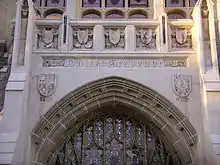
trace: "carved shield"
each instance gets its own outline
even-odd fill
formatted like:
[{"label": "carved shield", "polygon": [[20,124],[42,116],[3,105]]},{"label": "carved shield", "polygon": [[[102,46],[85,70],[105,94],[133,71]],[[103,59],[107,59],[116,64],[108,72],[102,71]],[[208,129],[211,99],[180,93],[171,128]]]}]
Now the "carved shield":
[{"label": "carved shield", "polygon": [[46,45],[47,43],[47,45],[52,43],[53,41],[54,36],[53,31],[53,29],[49,30],[45,30],[45,28],[42,32],[42,40],[43,40]]},{"label": "carved shield", "polygon": [[115,45],[119,43],[120,39],[120,30],[119,29],[117,30],[111,30],[110,28],[109,33],[109,39],[111,43]]},{"label": "carved shield", "polygon": [[183,98],[188,97],[192,90],[192,77],[187,75],[176,75],[174,76],[173,77],[173,89],[175,94],[180,97]]},{"label": "carved shield", "polygon": [[88,35],[88,29],[86,30],[78,30],[77,35],[77,39],[79,43],[83,45],[87,43],[88,41],[89,36]]},{"label": "carved shield", "polygon": [[176,41],[181,45],[185,43],[187,39],[187,30],[177,29],[176,30]]},{"label": "carved shield", "polygon": [[56,82],[56,75],[54,74],[40,74],[38,78],[38,90],[40,94],[41,95],[45,97],[49,97],[50,96],[55,92]]},{"label": "carved shield", "polygon": [[146,30],[142,30],[140,31],[141,39],[142,42],[147,45],[148,44],[151,42],[152,38],[152,30],[150,29]]}]

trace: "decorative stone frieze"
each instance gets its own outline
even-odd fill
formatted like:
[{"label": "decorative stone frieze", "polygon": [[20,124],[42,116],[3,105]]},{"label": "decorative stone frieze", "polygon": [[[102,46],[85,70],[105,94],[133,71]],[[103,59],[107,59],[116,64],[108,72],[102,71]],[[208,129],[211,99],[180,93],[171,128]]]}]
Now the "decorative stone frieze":
[{"label": "decorative stone frieze", "polygon": [[57,57],[59,58],[51,57],[53,58],[47,57],[42,57],[44,58],[42,66],[45,67],[64,67],[83,68],[153,68],[160,67],[158,68],[167,67],[187,67],[187,64],[186,59],[168,59],[164,58],[152,59],[84,59],[62,58]]},{"label": "decorative stone frieze", "polygon": [[58,28],[51,28],[47,27],[49,28],[43,27],[45,28],[39,28],[38,31],[38,40],[37,45],[38,49],[57,49],[58,47]]},{"label": "decorative stone frieze", "polygon": [[173,90],[175,94],[177,97],[177,101],[186,102],[189,100],[189,97],[188,97],[192,91],[192,76],[188,75],[174,75],[173,77],[172,75]]},{"label": "decorative stone frieze", "polygon": [[191,49],[192,47],[192,41],[191,32],[189,30],[182,28],[172,28],[171,31],[171,40],[172,48],[177,49],[182,48],[186,48]]},{"label": "decorative stone frieze", "polygon": [[56,87],[57,79],[55,74],[39,74],[38,79],[37,88],[38,86],[38,91],[40,95],[40,99],[41,101],[45,101],[45,97],[46,98],[50,96],[54,94],[53,93],[55,92]]},{"label": "decorative stone frieze", "polygon": [[108,49],[123,49],[125,46],[125,35],[124,28],[113,29],[111,28],[106,28],[105,31],[105,48]]},{"label": "decorative stone frieze", "polygon": [[91,28],[83,29],[77,28],[73,28],[73,49],[92,49],[93,47],[93,29]]},{"label": "decorative stone frieze", "polygon": [[136,32],[136,48],[154,49],[156,48],[156,34],[155,29],[137,29]]}]

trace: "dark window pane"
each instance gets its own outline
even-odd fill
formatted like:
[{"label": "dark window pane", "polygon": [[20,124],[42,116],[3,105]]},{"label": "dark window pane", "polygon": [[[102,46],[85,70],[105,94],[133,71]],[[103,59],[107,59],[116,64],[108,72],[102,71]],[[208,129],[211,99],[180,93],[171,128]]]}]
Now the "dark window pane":
[{"label": "dark window pane", "polygon": [[184,7],[184,0],[166,0],[166,7]]},{"label": "dark window pane", "polygon": [[46,6],[49,7],[64,7],[65,5],[65,0],[46,0]]},{"label": "dark window pane", "polygon": [[106,7],[124,7],[124,0],[106,0]]},{"label": "dark window pane", "polygon": [[129,0],[129,7],[148,7],[148,0]]},{"label": "dark window pane", "polygon": [[82,5],[82,7],[101,7],[101,0],[83,0]]}]

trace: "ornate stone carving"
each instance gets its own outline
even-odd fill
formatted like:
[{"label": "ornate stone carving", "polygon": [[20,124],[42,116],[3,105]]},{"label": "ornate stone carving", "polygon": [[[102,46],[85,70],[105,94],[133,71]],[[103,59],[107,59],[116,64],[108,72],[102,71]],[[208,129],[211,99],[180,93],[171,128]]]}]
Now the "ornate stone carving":
[{"label": "ornate stone carving", "polygon": [[187,67],[187,61],[183,59],[184,60],[166,60],[165,63],[165,67]]},{"label": "ornate stone carving", "polygon": [[116,48],[124,48],[125,44],[125,40],[124,35],[125,37],[124,29],[105,29],[105,48],[109,49]]},{"label": "ornate stone carving", "polygon": [[93,46],[93,30],[91,29],[73,29],[73,48],[76,49],[91,49]]},{"label": "ornate stone carving", "polygon": [[172,77],[173,81],[173,90],[177,97],[177,101],[181,101],[184,102],[188,101],[189,98],[188,97],[192,91],[192,76],[186,75],[175,75]]},{"label": "ornate stone carving", "polygon": [[38,31],[38,48],[41,49],[57,49],[58,47],[58,28],[40,28]]},{"label": "ornate stone carving", "polygon": [[46,100],[44,99],[50,96],[53,95],[53,94],[55,91],[57,81],[56,76],[55,74],[39,74],[38,78],[38,82],[37,87],[38,85],[38,91],[40,95],[40,100],[42,101]]},{"label": "ornate stone carving", "polygon": [[137,29],[136,34],[136,47],[138,48],[142,48],[155,49],[156,47],[156,34],[155,29]]},{"label": "ornate stone carving", "polygon": [[189,30],[182,28],[174,28],[176,29],[172,29],[171,37],[172,39],[172,48],[192,48],[192,43],[191,32]]},{"label": "ornate stone carving", "polygon": [[48,57],[44,57],[43,66],[44,67],[64,67],[83,68],[153,68],[160,67],[158,68],[167,67],[186,67],[186,60],[184,59],[160,59],[162,58],[154,59],[82,59],[62,58],[57,58],[57,59],[53,57],[52,58]]}]

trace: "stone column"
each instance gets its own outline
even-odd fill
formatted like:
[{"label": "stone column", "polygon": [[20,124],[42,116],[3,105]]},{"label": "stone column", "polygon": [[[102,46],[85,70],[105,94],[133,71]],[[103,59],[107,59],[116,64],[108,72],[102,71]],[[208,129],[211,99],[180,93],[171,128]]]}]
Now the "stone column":
[{"label": "stone column", "polygon": [[159,18],[161,13],[164,12],[165,0],[156,0],[158,1],[153,1],[153,6],[154,4],[153,8],[154,12],[154,19],[158,19]]},{"label": "stone column", "polygon": [[219,75],[218,57],[217,51],[216,40],[216,35],[215,22],[214,9],[213,5],[214,5],[212,1],[207,0],[207,4],[209,11],[209,20],[210,38],[211,54],[212,58],[213,70],[215,74]]},{"label": "stone column", "polygon": [[67,0],[66,6],[66,10],[68,17],[75,18],[76,18],[77,14],[76,12],[77,12],[78,5],[76,1],[77,0]]},{"label": "stone column", "polygon": [[202,20],[201,15],[201,11],[199,7],[197,6],[196,6],[193,13],[193,17],[195,24],[194,26],[196,34],[195,35],[197,36],[195,36],[197,56],[198,64],[200,67],[200,72],[203,73],[205,72],[205,67],[204,52],[203,53],[204,48],[203,43],[202,30],[202,26],[201,22]]},{"label": "stone column", "polygon": [[103,51],[105,48],[105,42],[104,29],[103,25],[96,25],[94,26],[93,35],[93,49],[96,51]]},{"label": "stone column", "polygon": [[136,33],[135,26],[133,25],[127,25],[125,29],[125,50],[128,51],[135,51],[136,47]]},{"label": "stone column", "polygon": [[18,64],[19,49],[20,45],[20,41],[21,25],[21,9],[23,2],[24,1],[20,0],[17,3],[16,14],[15,29],[14,35],[14,39],[13,50],[12,63],[11,68],[13,73],[14,68],[16,68]]},{"label": "stone column", "polygon": [[168,21],[167,14],[163,12],[162,12],[159,19],[160,25],[160,30],[159,34],[160,42],[160,52],[168,52],[169,50],[169,40],[167,39],[169,39],[168,35],[169,37],[168,28]]},{"label": "stone column", "polygon": [[60,42],[61,48],[60,47],[61,51],[68,51],[68,41],[70,36],[71,38],[71,34],[69,37],[69,26],[70,26],[68,22],[68,17],[66,13],[64,13],[62,18],[61,31],[61,35],[62,33]]}]

